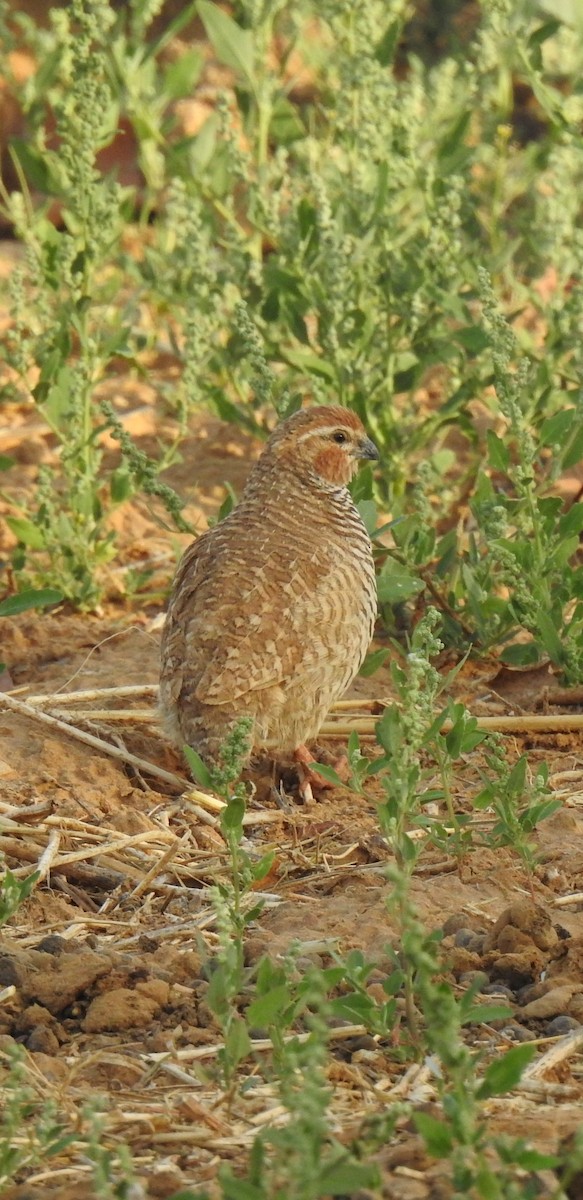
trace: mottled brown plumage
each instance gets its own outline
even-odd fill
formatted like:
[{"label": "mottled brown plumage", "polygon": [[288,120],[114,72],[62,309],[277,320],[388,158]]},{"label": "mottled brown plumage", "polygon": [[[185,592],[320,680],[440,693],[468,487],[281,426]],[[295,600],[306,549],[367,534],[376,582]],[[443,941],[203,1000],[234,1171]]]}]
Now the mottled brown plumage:
[{"label": "mottled brown plumage", "polygon": [[298,411],[275,429],[250,475],[239,504],[224,521],[204,534],[186,551],[174,580],[162,642],[160,697],[166,725],[175,742],[195,748],[208,765],[216,763],[226,735],[243,715],[253,718],[253,745],[273,751],[292,751],[315,738],[331,704],[340,697],[358,671],[370,643],[376,612],[376,587],[370,540],[346,487],[362,458],[379,458],[358,417],[347,409],[326,406]]}]

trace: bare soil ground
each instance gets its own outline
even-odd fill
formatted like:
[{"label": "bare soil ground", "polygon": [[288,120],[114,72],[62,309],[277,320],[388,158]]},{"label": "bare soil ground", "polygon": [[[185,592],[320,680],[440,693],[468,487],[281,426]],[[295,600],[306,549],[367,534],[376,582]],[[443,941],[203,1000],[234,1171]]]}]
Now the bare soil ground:
[{"label": "bare soil ground", "polygon": [[[23,877],[42,861],[44,879],[5,930],[0,948],[0,1067],[13,1040],[27,1048],[31,1083],[39,1098],[52,1097],[73,1126],[89,1094],[104,1096],[105,1144],[127,1143],[146,1197],[164,1197],[190,1185],[213,1191],[220,1162],[240,1164],[259,1129],[282,1119],[275,1088],[261,1076],[262,1043],[247,1068],[257,1085],[228,1098],[220,1090],[215,1069],[221,1033],[206,1002],[205,959],[217,944],[216,927],[207,889],[223,872],[227,855],[215,818],[177,787],[28,717],[0,710],[0,847],[10,868]],[[444,927],[449,976],[462,988],[477,969],[486,973],[488,996],[506,998],[514,1018],[469,1032],[489,1057],[524,1037],[544,1039],[545,1062],[512,1096],[489,1102],[488,1118],[494,1130],[529,1139],[539,1150],[554,1150],[581,1122],[583,1009],[583,771],[579,734],[534,732],[509,739],[511,755],[527,749],[533,770],[545,759],[563,806],[539,831],[540,862],[531,885],[511,851],[474,848],[460,863],[437,850],[424,851],[413,884],[414,901],[427,928]],[[331,790],[310,806],[292,799],[284,812],[260,788],[250,807],[249,848],[277,851],[271,875],[261,886],[267,902],[249,937],[248,962],[267,952],[277,957],[299,938],[304,959],[326,964],[332,949],[358,948],[379,964],[369,986],[378,991],[389,964],[386,947],[397,936],[387,913],[386,851],[372,804],[344,790]],[[138,499],[113,515],[122,547],[121,564],[154,570],[144,593],[127,602],[112,570],[111,597],[97,616],[74,613],[66,608],[1,621],[1,657],[9,669],[3,689],[23,702],[38,694],[156,683],[162,600],[180,547],[189,539],[162,530],[146,503]],[[330,1072],[333,1122],[339,1137],[347,1138],[397,1098],[432,1104],[431,1076],[358,1029],[334,1029]],[[191,498],[187,513],[202,528],[221,501],[226,478],[239,490],[259,446],[245,435],[201,415],[182,449],[183,461],[168,472],[169,483]],[[547,701],[553,680],[546,672],[512,673],[469,664],[455,686],[477,715],[559,711]],[[135,720],[114,721],[101,710],[121,706],[97,697],[88,707],[102,713],[86,718],[77,705],[74,723],[175,775],[186,772],[156,726],[152,698],[138,700]],[[428,1159],[410,1123],[404,1119],[380,1157],[384,1196],[405,1200],[449,1195],[442,1166]],[[29,495],[39,461],[50,461],[54,447],[31,407],[8,408],[0,449],[17,459],[4,484],[14,494]],[[24,1200],[87,1200],[89,1167],[70,1147],[61,1157],[30,1169],[7,1195]],[[120,379],[114,400],[140,446],[151,452],[162,430],[147,386]],[[454,804],[463,811],[476,784],[479,754],[459,763]],[[351,695],[380,698],[389,694],[388,676],[357,680]],[[540,1172],[541,1195],[552,1193],[552,1174]],[[10,534],[3,532],[1,551],[10,551]]]}]

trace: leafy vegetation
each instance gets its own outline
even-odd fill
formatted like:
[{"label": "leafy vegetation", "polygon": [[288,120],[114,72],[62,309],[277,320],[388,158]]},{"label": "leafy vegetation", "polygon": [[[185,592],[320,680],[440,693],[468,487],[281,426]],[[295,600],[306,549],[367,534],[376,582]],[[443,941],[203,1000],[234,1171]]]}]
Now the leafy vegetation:
[{"label": "leafy vegetation", "polygon": [[[241,2],[230,15],[207,0],[189,6],[160,35],[150,31],[159,6],[136,0],[115,13],[105,0],[77,0],[65,9],[50,8],[48,29],[3,8],[6,45],[24,40],[44,64],[19,90],[31,135],[11,148],[22,190],[3,192],[3,208],[27,251],[10,284],[14,316],[8,358],[28,393],[62,447],[58,467],[40,469],[35,504],[9,518],[19,542],[14,564],[23,583],[54,587],[83,607],[94,604],[106,585],[101,567],[117,553],[108,513],[138,488],[157,493],[176,518],[180,505],[154,478],[176,452],[192,411],[203,406],[254,430],[304,397],[345,402],[359,412],[383,452],[373,494],[392,518],[393,549],[381,573],[379,595],[384,610],[427,589],[429,573],[445,618],[445,640],[483,650],[501,646],[507,662],[532,664],[547,655],[573,682],[583,678],[579,549],[583,505],[566,508],[555,484],[581,455],[581,235],[578,223],[583,164],[577,17],[562,5],[484,0],[475,27],[441,56],[406,54],[415,26],[405,0],[348,0],[321,5]],[[178,442],[165,446],[155,467],[140,457],[102,390],[120,360],[137,372],[160,339],[173,346],[183,371],[181,385],[160,395],[178,417]],[[204,56],[198,45],[173,58],[163,52],[196,11],[226,80],[200,132],[186,137],[177,124],[176,101],[190,94],[204,73]],[[99,152],[112,144],[122,118],[130,127],[143,184],[122,186],[100,166]],[[122,448],[118,466],[104,468],[102,434],[109,425]],[[130,253],[125,234],[137,222],[141,252]],[[512,97],[528,87],[530,110],[522,114]],[[46,137],[51,114],[60,140]]]},{"label": "leafy vegetation", "polygon": [[23,880],[18,880],[9,869],[5,868],[0,878],[0,926],[4,925],[17,911],[21,904],[31,893],[39,877],[38,872],[33,873]]},{"label": "leafy vegetation", "polygon": [[[0,616],[64,601],[91,610],[108,594],[107,566],[118,554],[111,512],[139,493],[184,531],[181,500],[159,476],[177,457],[194,413],[208,411],[259,436],[303,401],[344,403],[359,413],[381,450],[381,469],[361,472],[353,492],[376,546],[380,616],[390,634],[407,625],[406,651],[391,669],[396,698],[377,726],[377,756],[367,759],[355,734],[349,740],[350,788],[366,795],[372,779],[380,785],[379,826],[394,858],[389,902],[400,933],[379,1001],[366,988],[373,965],[356,952],[320,969],[302,966],[299,945],[284,962],[246,963],[245,935],[262,908],[255,894],[272,862],[255,858],[242,835],[247,791],[238,781],[248,730],[237,730],[217,777],[190,753],[191,773],[225,799],[222,830],[230,855],[230,876],[213,891],[219,941],[209,972],[208,1004],[223,1030],[218,1069],[225,1094],[252,1083],[253,1030],[261,1029],[271,1041],[270,1078],[288,1123],[257,1136],[244,1179],[224,1167],[220,1184],[225,1198],[312,1200],[380,1186],[372,1156],[412,1107],[395,1102],[348,1146],[337,1138],[329,1117],[328,1066],[332,1020],[357,1020],[391,1054],[432,1060],[442,1114],[413,1113],[429,1154],[448,1159],[454,1194],[487,1198],[524,1196],[523,1173],[558,1164],[517,1142],[488,1138],[484,1105],[514,1087],[532,1051],[520,1045],[486,1064],[463,1036],[467,1024],[501,1015],[494,1004],[484,1014],[473,987],[460,996],[444,980],[438,939],[423,928],[411,900],[411,879],[424,843],[463,858],[477,837],[452,797],[455,764],[482,743],[485,767],[472,804],[495,814],[484,843],[514,849],[529,872],[534,864],[531,831],[554,810],[543,765],[532,780],[525,756],[510,766],[496,738],[486,739],[462,705],[439,699],[450,680],[433,662],[445,646],[463,656],[495,653],[512,666],[550,661],[567,683],[583,683],[583,503],[565,501],[562,482],[583,457],[582,339],[583,43],[578,6],[561,0],[480,0],[467,27],[447,22],[437,51],[408,0],[236,0],[229,10],[207,0],[185,5],[173,22],[160,22],[157,0],[80,0],[48,9],[45,27],[0,0],[1,69],[26,118],[26,134],[9,147],[16,186],[0,183],[0,207],[23,249],[7,286],[11,317],[0,401],[28,401],[51,434],[56,453],[38,469],[34,496],[15,495],[9,458],[1,457],[16,584],[0,603]],[[8,1063],[7,1103],[0,1130],[0,1175],[4,1181],[60,1150],[73,1138],[53,1110],[39,1108],[26,1091],[23,1063]],[[163,437],[152,459],[136,445],[124,425],[111,385],[120,369],[154,384]],[[98,1195],[124,1195],[131,1168],[100,1145],[95,1122],[85,1139]],[[222,80],[196,133],[181,126],[180,105],[204,79],[210,54]],[[122,184],[102,154],[118,145],[122,128],[141,174]],[[33,884],[4,874],[0,923],[10,917]],[[11,51],[24,44],[39,66],[24,83],[14,77]],[[171,356],[181,378],[171,385],[156,365],[159,353]],[[207,40],[192,45],[183,31],[197,17]],[[372,654],[364,669],[371,674],[388,654]],[[25,1145],[15,1136],[23,1121],[32,1134]]]}]

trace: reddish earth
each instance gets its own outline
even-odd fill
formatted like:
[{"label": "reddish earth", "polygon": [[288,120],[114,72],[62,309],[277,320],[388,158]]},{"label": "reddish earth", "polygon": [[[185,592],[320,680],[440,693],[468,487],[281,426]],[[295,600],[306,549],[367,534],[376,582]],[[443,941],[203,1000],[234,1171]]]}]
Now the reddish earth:
[{"label": "reddish earth", "polygon": [[[208,890],[225,872],[226,850],[216,822],[188,792],[35,720],[0,709],[0,848],[10,869],[23,878],[41,862],[42,880],[0,937],[0,1084],[4,1086],[14,1044],[26,1053],[26,1083],[37,1107],[48,1099],[81,1140],[56,1157],[26,1164],[3,1194],[4,1200],[89,1200],[85,1105],[89,1096],[101,1097],[104,1147],[130,1146],[139,1187],[131,1199],[165,1197],[192,1186],[218,1198],[217,1170],[222,1162],[240,1168],[256,1133],[281,1117],[262,1047],[242,1069],[258,1085],[228,1097],[221,1088],[216,1066],[222,1033],[208,1006],[205,963],[217,947],[216,921]],[[512,851],[483,845],[468,852],[461,863],[441,850],[425,848],[413,880],[412,897],[426,928],[442,928],[448,976],[461,991],[477,970],[486,973],[485,999],[505,999],[513,1016],[472,1030],[468,1036],[490,1059],[521,1039],[538,1039],[541,1052],[522,1088],[485,1106],[491,1131],[527,1140],[539,1150],[554,1151],[581,1123],[583,1007],[583,772],[579,734],[532,732],[505,739],[511,759],[527,750],[532,771],[544,760],[563,807],[537,831],[539,863],[530,881]],[[278,810],[262,788],[248,807],[265,820],[246,827],[248,851],[276,850],[263,913],[248,935],[247,960],[280,955],[299,939],[302,964],[328,965],[333,952],[357,948],[378,963],[368,987],[379,1002],[397,931],[387,909],[386,852],[373,802],[343,790],[330,790],[312,805]],[[77,614],[63,608],[0,621],[0,657],[9,670],[0,685],[22,702],[38,694],[156,683],[161,612],[178,552],[188,539],[163,528],[157,506],[135,499],[112,514],[121,552],[108,571],[107,599],[98,615]],[[330,1044],[331,1123],[336,1136],[348,1140],[396,1100],[431,1106],[434,1096],[429,1072],[411,1076],[392,1043],[336,1029]],[[223,500],[226,479],[239,492],[259,446],[247,435],[206,415],[193,419],[178,462],[164,476],[188,502],[184,515],[201,530]],[[498,673],[495,665],[467,664],[455,687],[474,713],[486,716],[561,710],[548,702],[548,672]],[[427,1154],[407,1117],[377,1157],[383,1176],[382,1196],[395,1200],[443,1200],[452,1193],[444,1168]],[[40,464],[54,462],[54,442],[32,404],[3,404],[0,452],[15,458],[15,467],[1,475],[3,492],[27,506]],[[140,448],[153,456],[176,429],[155,409],[157,381],[177,379],[177,363],[160,355],[146,364],[152,383],[120,376],[102,385]],[[86,722],[79,709],[74,723],[170,773],[182,773],[182,763],[150,719],[114,723],[103,714]],[[210,64],[204,97],[183,103],[179,114],[186,133],[198,130],[225,75]],[[468,812],[481,760],[477,753],[460,762],[455,781],[455,809]],[[21,111],[0,81],[4,135],[23,131]],[[378,698],[390,693],[387,674],[356,681],[351,695]],[[21,251],[8,241],[0,248],[0,279],[5,281]],[[131,602],[125,597],[127,568],[150,574]],[[551,1171],[539,1171],[539,1196],[556,1194],[557,1180]],[[34,65],[23,55],[11,67],[24,79]],[[14,542],[0,526],[0,557],[7,558]],[[563,489],[574,495],[581,474],[575,469]],[[570,1200],[583,1194],[580,1176],[569,1187]],[[30,0],[24,7],[37,17],[47,7]],[[94,698],[92,710],[124,705]],[[10,314],[0,307],[0,330],[6,330]],[[153,710],[150,696],[135,705]],[[476,424],[486,418],[476,405]],[[16,1140],[26,1146],[24,1126]]]},{"label": "reddish earth", "polygon": [[[258,1086],[228,1101],[214,1071],[221,1032],[207,1004],[204,962],[218,943],[208,888],[224,871],[226,852],[216,821],[203,822],[196,800],[172,786],[34,720],[6,711],[0,713],[0,846],[11,869],[26,876],[46,851],[42,882],[4,930],[0,951],[0,1052],[4,1071],[13,1041],[26,1048],[30,1085],[38,1099],[50,1097],[74,1128],[89,1093],[103,1097],[105,1145],[129,1144],[145,1197],[168,1196],[190,1184],[215,1195],[219,1162],[239,1163],[258,1130],[277,1117],[278,1094],[267,1078],[260,1083],[264,1052],[242,1070],[257,1075]],[[538,832],[539,862],[531,884],[512,850],[483,847],[469,851],[461,862],[429,846],[421,855],[411,891],[427,928],[444,927],[449,977],[463,986],[477,969],[487,974],[486,997],[506,999],[513,1017],[471,1032],[489,1057],[517,1040],[539,1038],[546,1053],[560,1035],[583,1033],[583,903],[570,898],[581,889],[583,770],[577,733],[533,733],[506,739],[511,757],[526,748],[532,768],[545,759],[563,806]],[[378,963],[369,986],[378,999],[396,927],[387,913],[386,850],[372,802],[341,789],[305,807],[292,798],[287,811],[278,810],[263,788],[249,806],[265,822],[247,826],[248,850],[276,849],[275,865],[262,887],[269,898],[249,935],[247,962],[267,952],[275,958],[299,938],[302,960],[326,965],[332,951],[356,947]],[[163,597],[183,538],[162,530],[144,501],[130,502],[113,516],[122,547],[107,601],[97,616],[61,610],[2,620],[1,641],[13,696],[24,701],[37,694],[155,683]],[[487,1106],[491,1128],[550,1150],[581,1123],[581,1057],[577,1048],[549,1064],[522,1089]],[[394,1048],[358,1033],[331,1043],[332,1122],[339,1136],[353,1136],[364,1120],[409,1089]],[[226,478],[239,490],[258,445],[207,416],[196,421],[168,480],[191,499],[187,515],[201,526],[220,503]],[[468,666],[455,686],[474,712],[485,715],[539,711],[552,680],[547,672],[512,673],[481,664]],[[405,1119],[379,1159],[385,1181],[382,1195],[405,1200],[449,1194],[441,1165],[427,1158],[410,1122]],[[166,771],[182,773],[182,763],[147,714],[153,699],[137,700],[142,717],[114,724],[102,712],[111,703],[96,696],[89,708],[103,710],[88,726],[78,708],[74,721]],[[5,480],[5,491],[27,496],[39,461],[51,460],[52,444],[31,408],[14,406],[0,449],[17,460]],[[7,1197],[87,1198],[87,1167],[81,1148],[68,1149],[58,1158],[26,1167]],[[158,432],[149,389],[117,382],[117,402],[141,448],[152,450]],[[144,594],[128,603],[116,583],[116,569],[129,563],[154,569]],[[475,787],[479,755],[460,761],[454,803],[462,811]],[[354,685],[353,696],[382,697],[390,688],[381,672]],[[541,1194],[554,1185],[549,1171],[540,1173]]]}]

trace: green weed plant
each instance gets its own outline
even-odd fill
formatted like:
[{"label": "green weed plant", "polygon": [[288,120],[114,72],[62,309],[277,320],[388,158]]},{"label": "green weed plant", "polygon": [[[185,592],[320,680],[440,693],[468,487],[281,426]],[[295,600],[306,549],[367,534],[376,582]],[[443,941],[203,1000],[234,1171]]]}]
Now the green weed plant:
[{"label": "green weed plant", "polygon": [[[421,926],[411,900],[411,882],[424,843],[438,845],[462,859],[477,842],[471,816],[455,807],[455,763],[479,750],[485,761],[474,807],[495,813],[488,844],[509,846],[533,869],[532,829],[553,810],[543,767],[532,781],[524,758],[511,766],[463,707],[442,697],[448,683],[432,662],[444,644],[464,653],[497,652],[511,666],[549,662],[572,684],[583,680],[582,504],[565,502],[559,481],[583,456],[582,345],[583,54],[578,9],[562,0],[481,0],[468,31],[445,26],[438,51],[419,33],[407,0],[238,0],[229,11],[210,0],[196,0],[160,31],[158,0],[133,0],[114,9],[106,0],[79,0],[49,11],[43,28],[2,2],[3,74],[11,79],[8,51],[23,44],[37,57],[38,69],[26,83],[11,82],[27,120],[27,135],[10,146],[19,189],[1,188],[0,203],[23,249],[8,286],[11,319],[5,354],[12,373],[2,395],[31,401],[56,450],[50,465],[40,467],[34,495],[17,501],[10,484],[10,462],[2,458],[20,593],[3,599],[1,614],[64,599],[89,610],[101,600],[118,546],[108,520],[114,507],[139,493],[151,497],[184,529],[180,502],[158,476],[179,453],[194,416],[209,412],[260,437],[302,400],[346,404],[358,412],[382,452],[379,473],[362,472],[353,494],[376,545],[381,616],[391,632],[414,601],[423,614],[391,669],[397,696],[377,726],[378,757],[366,758],[355,734],[349,740],[350,786],[365,795],[373,778],[381,790],[378,821],[392,856],[390,906],[400,934],[380,1003],[366,989],[373,966],[356,951],[317,971],[298,967],[298,955],[246,965],[245,936],[261,910],[253,892],[270,865],[253,857],[242,836],[246,794],[237,781],[246,746],[245,729],[236,731],[217,776],[189,755],[194,777],[223,796],[229,870],[214,896],[219,946],[209,970],[209,1003],[224,1032],[219,1075],[227,1097],[249,1083],[253,1028],[265,1028],[272,1043],[271,1070],[289,1124],[257,1137],[244,1179],[222,1171],[224,1197],[306,1200],[378,1187],[378,1175],[362,1158],[390,1137],[400,1106],[349,1148],[333,1137],[327,1076],[331,1018],[363,1022],[387,1053],[429,1058],[442,1112],[413,1116],[430,1154],[448,1159],[455,1194],[506,1199],[535,1193],[520,1174],[555,1164],[521,1144],[490,1138],[483,1119],[485,1102],[515,1086],[531,1050],[520,1046],[484,1066],[468,1046],[463,1029],[484,1017],[475,988],[459,999],[444,980],[437,937]],[[177,386],[155,376],[158,416],[174,416],[176,433],[152,461],[132,442],[106,390],[120,367],[141,379],[152,351],[170,349],[181,369]],[[186,136],[175,108],[204,80],[205,53],[181,37],[192,17],[199,18],[223,78],[201,130]],[[13,1105],[3,1116],[0,1165],[6,1179],[60,1149],[59,1122],[38,1130],[24,1157],[10,1158],[11,1129],[30,1111],[16,1074]],[[122,186],[98,155],[113,143],[121,121],[133,136],[141,183]],[[93,1154],[102,1195],[123,1195],[112,1157]],[[26,891],[6,873],[0,919],[8,919]],[[118,445],[117,461],[103,453],[106,430]],[[370,674],[387,655],[383,650],[365,664]],[[521,88],[531,99],[526,111],[515,104]],[[406,1022],[396,1046],[402,1000]]]},{"label": "green weed plant", "polygon": [[[379,597],[384,616],[421,593],[441,609],[446,642],[476,651],[498,648],[509,663],[523,665],[549,658],[568,681],[581,682],[583,643],[579,549],[583,507],[566,505],[555,484],[583,453],[580,397],[583,240],[579,220],[583,178],[582,103],[577,85],[582,59],[576,14],[563,4],[483,0],[467,33],[446,25],[441,53],[419,39],[406,0],[335,0],[329,3],[241,0],[230,14],[208,0],[189,5],[160,32],[159,5],[134,0],[118,12],[104,0],[77,0],[65,10],[50,9],[47,29],[1,7],[6,46],[27,43],[43,67],[17,89],[30,131],[11,147],[22,190],[4,194],[4,208],[26,250],[11,283],[12,326],[8,357],[60,447],[58,464],[40,469],[36,499],[10,517],[19,544],[14,561],[23,586],[52,587],[85,608],[95,604],[105,588],[104,567],[117,553],[108,513],[138,490],[157,495],[179,517],[179,502],[156,488],[156,472],[178,452],[192,412],[210,410],[261,435],[273,409],[284,415],[305,398],[349,404],[360,414],[383,453],[374,496],[391,515],[392,551],[379,553]],[[159,342],[172,347],[183,369],[180,385],[159,381],[160,401],[178,417],[177,438],[154,464],[140,461],[99,389],[121,362],[140,375],[143,351]],[[204,56],[196,45],[168,48],[196,14],[226,79],[200,132],[186,136],[177,124],[176,107],[203,79]],[[97,152],[112,144],[120,119],[131,129],[143,185],[122,186],[100,166]],[[109,426],[122,449],[118,467],[104,466],[101,435]],[[127,252],[123,233],[132,222],[141,236],[140,254]],[[527,114],[515,110],[515,84],[534,97]],[[58,146],[46,135],[51,112],[60,138]],[[476,422],[477,401],[486,421]]]}]

